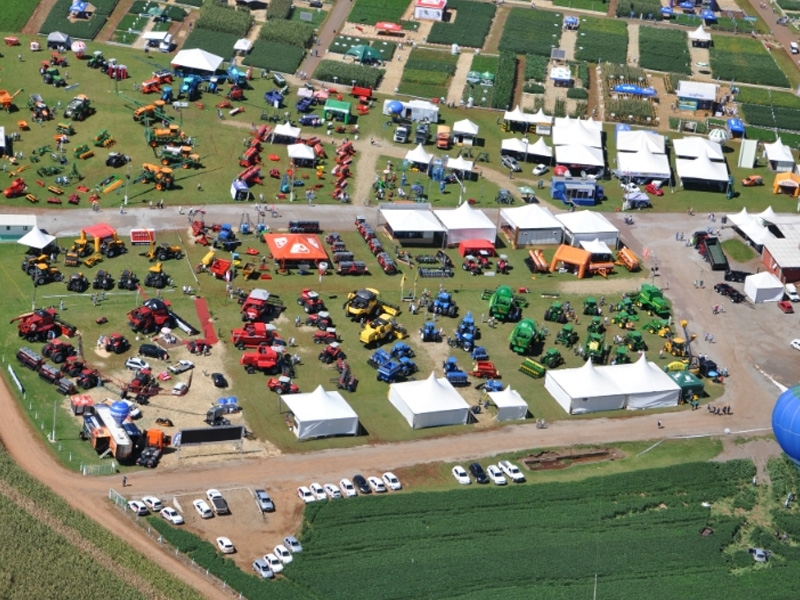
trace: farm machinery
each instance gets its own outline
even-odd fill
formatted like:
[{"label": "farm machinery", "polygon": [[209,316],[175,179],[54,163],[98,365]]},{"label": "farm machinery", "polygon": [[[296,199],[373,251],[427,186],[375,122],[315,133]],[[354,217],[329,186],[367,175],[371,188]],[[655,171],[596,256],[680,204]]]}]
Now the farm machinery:
[{"label": "farm machinery", "polygon": [[583,314],[589,316],[596,316],[600,314],[600,309],[596,298],[589,296],[584,300],[583,305]]},{"label": "farm machinery", "polygon": [[595,364],[605,364],[610,350],[610,347],[605,343],[605,335],[589,333],[583,347],[585,357],[589,359]]},{"label": "farm machinery", "polygon": [[60,270],[56,267],[49,264],[49,262],[37,262],[34,266],[30,274],[35,286],[41,286],[53,282],[63,282],[64,277]]},{"label": "farm machinery", "polygon": [[[389,352],[379,348],[368,360],[368,364],[377,369],[377,380],[392,383],[401,379],[404,379],[417,372],[418,368],[416,364],[411,360],[412,356],[403,353]],[[407,347],[405,344],[399,343],[394,347],[403,346]]]},{"label": "farm machinery", "polygon": [[163,271],[163,263],[159,262],[150,267],[144,281],[144,286],[158,289],[162,289],[171,284],[171,278]]},{"label": "farm machinery", "polygon": [[44,309],[38,309],[32,312],[17,316],[10,321],[10,323],[18,322],[18,336],[31,342],[40,341],[44,341],[53,337],[58,337],[64,335],[71,338],[76,334],[77,328],[60,319],[57,312],[54,308],[48,308]]},{"label": "farm machinery", "polygon": [[631,362],[631,358],[628,352],[628,348],[625,346],[619,346],[614,350],[612,360],[612,364],[616,365],[621,364],[628,364]]},{"label": "farm machinery", "polygon": [[83,293],[87,291],[91,285],[87,277],[80,272],[72,274],[67,282],[67,290],[72,292]]},{"label": "farm machinery", "polygon": [[42,350],[42,355],[57,364],[61,364],[69,357],[77,355],[77,351],[73,345],[60,339],[56,338],[46,343]]},{"label": "farm machinery", "polygon": [[428,312],[449,317],[455,317],[457,314],[458,308],[450,293],[441,290],[437,295],[435,299],[428,304]]},{"label": "farm machinery", "polygon": [[670,316],[671,309],[669,303],[664,297],[663,292],[655,286],[646,283],[642,284],[640,292],[635,300],[636,306],[647,312],[651,315],[655,315],[660,318],[664,319]]},{"label": "farm machinery", "polygon": [[624,338],[624,345],[630,350],[635,352],[639,351],[643,351],[647,349],[647,345],[641,333],[637,331],[628,331]]},{"label": "farm machinery", "polygon": [[392,317],[400,313],[400,309],[381,300],[379,291],[372,288],[366,288],[348,293],[348,298],[343,305],[346,315],[352,320],[368,319],[377,314],[387,314]]},{"label": "farm machinery", "polygon": [[110,290],[114,288],[114,279],[107,270],[99,269],[92,283],[92,288],[98,290],[102,290],[106,291]]},{"label": "farm machinery", "polygon": [[312,314],[325,310],[325,306],[324,302],[318,293],[308,288],[303,288],[297,302],[303,309],[305,313]]},{"label": "farm machinery", "polygon": [[277,378],[270,378],[267,383],[267,386],[269,390],[278,394],[283,395],[298,393],[300,392],[299,386],[293,383],[291,377],[284,375],[282,375]]},{"label": "farm machinery", "polygon": [[128,313],[129,326],[134,332],[148,334],[158,332],[164,327],[173,328],[177,327],[189,335],[196,335],[200,332],[171,310],[171,302],[155,298],[150,298],[139,307],[135,308]]},{"label": "farm machinery", "polygon": [[532,352],[534,345],[542,341],[545,336],[544,332],[538,328],[536,322],[532,319],[523,319],[516,325],[509,338],[509,348],[514,352],[518,354],[526,354]]},{"label": "farm machinery", "polygon": [[162,262],[171,259],[180,260],[183,256],[183,252],[181,247],[176,245],[170,245],[166,243],[157,244],[155,240],[151,240],[149,250],[144,255],[152,262],[157,260]]},{"label": "farm machinery", "polygon": [[659,335],[657,336],[665,338],[673,333],[670,320],[668,319],[653,319],[642,327],[643,330],[649,333]]},{"label": "farm machinery", "polygon": [[598,316],[593,316],[587,326],[587,331],[601,334],[605,333],[606,329],[603,320]]},{"label": "farm machinery", "polygon": [[202,167],[200,155],[194,152],[192,146],[186,145],[181,146],[168,144],[163,146],[161,151],[156,154],[163,166],[174,167],[179,167],[183,169],[194,169]]},{"label": "farm machinery", "polygon": [[241,315],[242,321],[262,321],[277,317],[285,308],[279,297],[262,289],[254,289],[242,301]]},{"label": "farm machinery", "polygon": [[257,371],[261,371],[265,373],[272,374],[280,372],[283,364],[284,355],[271,346],[265,345],[261,345],[253,352],[247,352],[243,353],[240,359],[240,364],[243,365],[248,374],[252,374]]},{"label": "farm machinery", "polygon": [[119,333],[114,333],[105,336],[105,343],[104,347],[105,351],[111,353],[119,355],[128,351],[131,346],[129,340]]},{"label": "farm machinery", "polygon": [[449,383],[455,387],[464,386],[469,386],[469,381],[467,373],[462,370],[458,365],[456,357],[448,357],[446,361],[443,364],[444,374]]},{"label": "farm machinery", "polygon": [[560,302],[554,301],[545,311],[544,316],[544,320],[563,324],[567,323],[567,316],[565,308]]},{"label": "farm machinery", "polygon": [[12,94],[6,90],[0,89],[0,107],[7,112],[11,112],[14,108],[14,98],[24,90],[21,88]]},{"label": "farm machinery", "polygon": [[145,137],[146,141],[153,149],[161,145],[174,145],[178,144],[182,146],[187,144],[188,140],[188,136],[180,128],[177,124],[171,124],[166,128],[156,128],[154,129],[149,127],[145,129]]},{"label": "farm machinery", "polygon": [[339,359],[346,360],[346,355],[338,342],[332,342],[322,350],[318,356],[318,359],[325,364],[330,364],[337,361]]},{"label": "farm machinery", "polygon": [[393,338],[398,340],[407,337],[407,333],[404,327],[403,327],[396,322],[392,315],[384,313],[377,318],[368,323],[361,332],[359,338],[361,342],[366,345],[377,345],[389,339]]},{"label": "farm machinery", "polygon": [[251,323],[245,323],[241,328],[233,329],[231,335],[231,342],[237,349],[242,350],[246,348],[256,348],[262,345],[283,345],[284,342],[277,333],[277,329],[274,325],[256,321]]},{"label": "farm machinery", "polygon": [[441,342],[441,336],[439,331],[434,322],[428,321],[424,325],[420,330],[420,337],[423,342]]},{"label": "farm machinery", "polygon": [[565,324],[556,336],[555,341],[556,344],[563,344],[565,347],[570,348],[579,342],[579,336],[572,324]]},{"label": "farm machinery", "polygon": [[527,300],[520,296],[515,295],[510,286],[498,286],[494,291],[489,290],[485,290],[480,298],[489,300],[489,316],[504,322],[514,322],[520,320],[522,313],[522,308],[528,305]]},{"label": "farm machinery", "polygon": [[138,176],[132,181],[135,183],[143,183],[149,185],[155,184],[155,190],[162,191],[172,189],[174,185],[174,179],[172,169],[167,167],[146,163],[142,164],[142,170]]},{"label": "farm machinery", "polygon": [[124,269],[121,273],[117,281],[117,288],[125,290],[133,291],[137,289],[139,284],[139,279],[134,272],[128,269]]},{"label": "farm machinery", "polygon": [[548,369],[552,369],[556,368],[564,363],[564,359],[560,352],[555,348],[548,348],[544,353],[540,359],[540,363]]},{"label": "farm machinery", "polygon": [[448,338],[448,342],[451,347],[458,347],[467,352],[472,352],[477,338],[479,334],[479,330],[476,325],[471,312],[468,312],[461,320],[455,332],[453,337]]},{"label": "farm machinery", "polygon": [[82,121],[96,112],[95,108],[91,106],[91,101],[86,95],[80,94],[67,104],[63,114],[64,118],[71,119],[78,121]]},{"label": "farm machinery", "polygon": [[98,259],[103,257],[112,258],[128,252],[124,242],[119,238],[115,229],[103,222],[83,229],[79,238],[75,240],[66,254],[65,260],[71,258],[77,265],[77,259],[96,255]]},{"label": "farm machinery", "polygon": [[6,198],[13,198],[25,195],[27,191],[28,187],[25,182],[23,178],[17,178],[12,181],[11,185],[4,189],[3,193]]},{"label": "farm machinery", "polygon": [[28,108],[31,113],[31,118],[36,121],[48,121],[54,118],[53,112],[44,101],[41,95],[37,94],[31,94],[28,104]]}]

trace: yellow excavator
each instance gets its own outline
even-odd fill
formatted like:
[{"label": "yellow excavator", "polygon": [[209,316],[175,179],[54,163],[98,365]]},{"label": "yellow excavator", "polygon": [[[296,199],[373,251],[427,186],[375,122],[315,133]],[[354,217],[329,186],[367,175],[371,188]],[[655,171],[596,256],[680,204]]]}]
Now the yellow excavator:
[{"label": "yellow excavator", "polygon": [[163,261],[171,259],[181,259],[183,256],[183,252],[181,246],[170,245],[165,243],[157,244],[155,240],[151,240],[149,250],[144,255],[148,258],[150,262],[159,261]]}]

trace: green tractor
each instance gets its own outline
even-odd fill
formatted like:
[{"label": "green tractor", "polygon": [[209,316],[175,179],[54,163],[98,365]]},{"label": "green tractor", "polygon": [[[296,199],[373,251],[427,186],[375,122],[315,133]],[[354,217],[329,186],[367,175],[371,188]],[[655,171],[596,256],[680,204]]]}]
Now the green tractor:
[{"label": "green tractor", "polygon": [[586,298],[583,304],[583,314],[588,316],[592,316],[599,315],[600,311],[598,303],[595,298],[590,296]]},{"label": "green tractor", "polygon": [[628,364],[631,362],[631,358],[625,346],[619,346],[614,352],[612,360],[612,364],[617,365],[624,364]]},{"label": "green tractor", "polygon": [[526,354],[531,352],[534,345],[544,339],[544,332],[538,329],[535,321],[531,319],[524,319],[516,325],[509,338],[509,346],[512,351],[519,354]]},{"label": "green tractor", "polygon": [[668,301],[664,298],[663,293],[660,289],[653,285],[644,283],[641,287],[641,290],[635,301],[636,306],[647,312],[651,315],[655,315],[662,319],[670,316],[671,309]]},{"label": "green tractor", "polygon": [[567,316],[563,305],[557,301],[553,301],[544,314],[544,320],[563,324],[567,322]]},{"label": "green tractor", "polygon": [[587,327],[587,331],[591,333],[595,333],[602,334],[606,331],[604,324],[600,316],[594,316],[591,320]]},{"label": "green tractor", "polygon": [[569,349],[579,341],[579,336],[572,324],[565,324],[558,333],[555,339],[555,344],[562,344]]},{"label": "green tractor", "polygon": [[647,345],[641,333],[637,331],[629,331],[625,336],[624,341],[624,345],[630,350],[635,352],[638,351],[647,350]]},{"label": "green tractor", "polygon": [[638,315],[628,312],[623,310],[615,314],[611,319],[612,323],[617,324],[620,328],[627,329],[634,327],[633,323],[639,320]]},{"label": "green tractor", "polygon": [[643,326],[643,328],[647,333],[656,334],[660,337],[666,338],[673,333],[672,327],[669,319],[659,319],[657,318],[652,320]]},{"label": "green tractor", "polygon": [[527,306],[527,300],[515,295],[510,286],[500,286],[493,291],[485,290],[482,295],[482,299],[489,299],[489,316],[504,322],[513,322],[519,320],[522,314],[522,307]]},{"label": "green tractor", "polygon": [[560,352],[555,348],[549,348],[542,356],[539,362],[548,369],[552,369],[556,368],[564,363],[564,359]]},{"label": "green tractor", "polygon": [[583,355],[595,364],[605,364],[606,360],[607,360],[610,348],[605,341],[605,336],[600,334],[595,334],[589,333],[583,347]]}]

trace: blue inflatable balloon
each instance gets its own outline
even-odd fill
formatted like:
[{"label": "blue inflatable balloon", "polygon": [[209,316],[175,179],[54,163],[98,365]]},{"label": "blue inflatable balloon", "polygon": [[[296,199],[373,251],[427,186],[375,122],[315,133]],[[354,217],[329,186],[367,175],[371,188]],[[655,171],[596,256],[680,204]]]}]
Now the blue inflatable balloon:
[{"label": "blue inflatable balloon", "polygon": [[800,385],[796,385],[781,394],[776,403],[772,415],[772,425],[774,434],[780,446],[789,457],[793,461],[800,467]]},{"label": "blue inflatable balloon", "polygon": [[119,401],[113,403],[110,408],[110,413],[117,425],[121,425],[128,416],[130,411],[130,408],[128,404],[124,402]]},{"label": "blue inflatable balloon", "polygon": [[400,114],[403,109],[403,104],[398,101],[391,101],[387,107],[391,114]]}]

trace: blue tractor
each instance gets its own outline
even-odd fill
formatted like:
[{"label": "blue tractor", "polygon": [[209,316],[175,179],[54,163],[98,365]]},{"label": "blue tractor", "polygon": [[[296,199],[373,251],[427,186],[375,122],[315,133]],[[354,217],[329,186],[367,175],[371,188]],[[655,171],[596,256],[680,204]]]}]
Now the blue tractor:
[{"label": "blue tractor", "polygon": [[401,378],[405,379],[416,372],[418,369],[415,363],[410,358],[404,357],[397,360],[392,360],[384,364],[378,368],[377,376],[377,380],[391,383],[396,381]]},{"label": "blue tractor", "polygon": [[276,90],[272,90],[265,93],[264,98],[267,103],[268,104],[276,108],[280,108],[283,104],[284,96],[280,92]]},{"label": "blue tractor", "polygon": [[222,225],[217,235],[212,244],[214,248],[221,248],[226,251],[233,251],[241,244],[241,240],[237,240],[231,224],[226,224]]},{"label": "blue tractor", "polygon": [[170,86],[163,86],[160,99],[167,104],[171,104],[174,99],[173,92],[173,88]]},{"label": "blue tractor", "polygon": [[443,365],[445,376],[450,384],[456,387],[461,386],[468,386],[469,382],[467,373],[461,370],[457,363],[457,359],[454,357],[448,357],[448,358]]},{"label": "blue tractor", "polygon": [[429,312],[450,317],[455,317],[457,313],[457,307],[455,302],[452,298],[451,294],[445,291],[440,291],[435,299],[430,302],[428,306],[428,310]]},{"label": "blue tractor", "polygon": [[231,80],[233,84],[244,88],[248,87],[248,83],[247,76],[246,72],[241,70],[234,65],[233,66],[232,61],[229,64],[227,71],[227,77]]},{"label": "blue tractor", "polygon": [[306,113],[310,111],[313,105],[313,98],[303,97],[296,104],[296,110],[301,113]]},{"label": "blue tractor", "polygon": [[478,330],[476,326],[471,312],[468,312],[462,319],[453,337],[449,338],[449,344],[453,347],[459,347],[465,351],[471,353],[474,348],[476,338],[478,334]]},{"label": "blue tractor", "polygon": [[420,330],[420,334],[422,342],[437,342],[441,341],[441,336],[437,327],[434,322],[428,321],[424,325]]},{"label": "blue tractor", "polygon": [[188,75],[183,81],[179,90],[179,97],[186,97],[191,102],[196,100],[199,98],[200,92],[199,85],[205,79],[197,75]]},{"label": "blue tractor", "polygon": [[415,354],[414,350],[407,344],[403,342],[398,342],[392,347],[391,354],[392,358],[398,359],[406,357],[407,358],[413,358]]},{"label": "blue tractor", "polygon": [[481,389],[485,392],[498,392],[503,390],[503,385],[502,381],[495,379],[488,379],[482,383],[477,386],[477,389]]},{"label": "blue tractor", "polygon": [[382,349],[378,349],[371,355],[367,362],[371,367],[378,368],[392,360],[392,356],[386,350]]},{"label": "blue tractor", "polygon": [[482,346],[475,346],[471,353],[471,358],[475,361],[486,360],[490,359],[487,350]]}]

